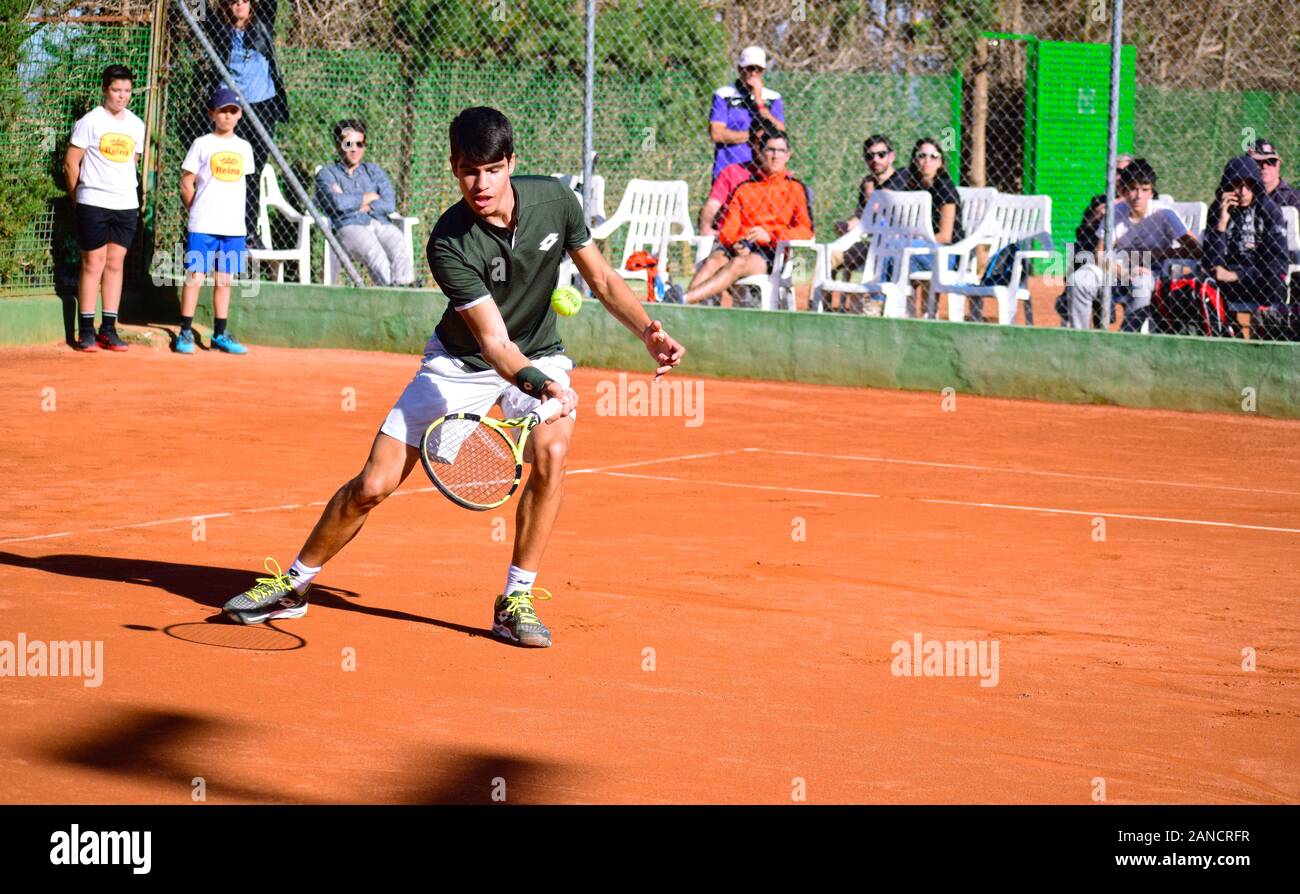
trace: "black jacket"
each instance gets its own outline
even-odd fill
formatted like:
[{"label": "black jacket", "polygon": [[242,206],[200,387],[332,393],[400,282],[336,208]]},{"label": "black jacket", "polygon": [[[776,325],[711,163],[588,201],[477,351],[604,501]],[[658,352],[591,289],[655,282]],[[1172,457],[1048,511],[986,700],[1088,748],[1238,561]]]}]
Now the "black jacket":
[{"label": "black jacket", "polygon": [[[254,0],[252,17],[246,31],[245,38],[250,46],[268,59],[270,72],[276,95],[269,103],[272,120],[266,122],[266,112],[261,113],[266,124],[289,120],[290,114],[286,93],[276,59],[274,28],[279,0]],[[221,0],[206,0],[207,7],[206,14],[200,23],[224,64],[228,64],[233,40],[232,29],[221,9]],[[222,79],[213,67],[210,78],[209,93],[221,83]]]},{"label": "black jacket", "polygon": [[[1246,286],[1261,278],[1277,280],[1285,276],[1289,264],[1284,220],[1279,205],[1264,192],[1257,163],[1247,155],[1229,159],[1208,216],[1204,242],[1203,264],[1207,270],[1221,266],[1233,271]],[[1255,196],[1249,208],[1231,209],[1227,228],[1221,233],[1218,229],[1221,197],[1238,181],[1248,181]],[[1247,243],[1253,243],[1253,248],[1242,247]]]}]

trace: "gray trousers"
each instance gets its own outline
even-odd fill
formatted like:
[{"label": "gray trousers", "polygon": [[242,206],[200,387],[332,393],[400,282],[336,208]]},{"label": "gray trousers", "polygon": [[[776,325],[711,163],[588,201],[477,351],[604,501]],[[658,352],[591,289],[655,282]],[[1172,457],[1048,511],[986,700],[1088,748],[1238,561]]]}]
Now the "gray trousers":
[{"label": "gray trousers", "polygon": [[[1092,324],[1092,311],[1095,303],[1100,303],[1103,293],[1103,269],[1095,264],[1087,264],[1078,268],[1069,278],[1064,296],[1064,303],[1068,309],[1068,324],[1070,328],[1089,329]],[[1126,306],[1126,319],[1135,312],[1144,310],[1149,306],[1155,285],[1155,278],[1149,272],[1129,277],[1122,277],[1112,288],[1112,298]]]},{"label": "gray trousers", "polygon": [[408,258],[402,231],[398,226],[373,219],[366,225],[351,225],[342,227],[337,230],[338,239],[352,258],[364,264],[377,284],[384,285],[410,285],[414,279],[412,266]]}]

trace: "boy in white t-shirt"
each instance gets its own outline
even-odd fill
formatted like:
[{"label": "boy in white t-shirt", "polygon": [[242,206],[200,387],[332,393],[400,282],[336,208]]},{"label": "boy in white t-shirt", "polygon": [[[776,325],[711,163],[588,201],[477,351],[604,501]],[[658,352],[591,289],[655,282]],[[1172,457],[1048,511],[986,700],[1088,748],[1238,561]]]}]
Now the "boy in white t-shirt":
[{"label": "boy in white t-shirt", "polygon": [[[82,252],[78,290],[79,322],[76,349],[87,352],[128,350],[115,328],[122,292],[124,260],[137,226],[139,202],[136,163],[145,140],[145,127],[141,119],[127,109],[133,90],[133,75],[126,66],[110,65],[102,73],[103,104],[76,121],[64,161],[65,183],[76,214],[78,241]],[[95,301],[102,292],[102,323],[97,336],[94,327]]]},{"label": "boy in white t-shirt", "polygon": [[201,287],[208,272],[216,272],[213,297],[214,315],[213,346],[226,353],[243,354],[247,351],[227,330],[232,277],[243,271],[246,255],[246,226],[245,222],[246,176],[255,169],[252,146],[233,132],[242,115],[237,95],[227,87],[214,91],[209,104],[209,115],[213,123],[213,131],[195,140],[182,164],[181,191],[183,202],[189,210],[187,246],[185,265],[187,274],[182,294],[182,324],[175,348],[178,353],[191,354],[196,350],[192,323]]}]

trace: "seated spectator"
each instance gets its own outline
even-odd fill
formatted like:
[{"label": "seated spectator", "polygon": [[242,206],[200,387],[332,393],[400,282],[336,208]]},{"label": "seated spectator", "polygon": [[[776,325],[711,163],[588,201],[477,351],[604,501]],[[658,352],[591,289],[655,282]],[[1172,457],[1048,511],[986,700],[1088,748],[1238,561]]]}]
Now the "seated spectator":
[{"label": "seated spectator", "polygon": [[[1097,232],[1102,227],[1105,210],[1106,194],[1104,192],[1092,197],[1085,209],[1075,233],[1075,249],[1073,270],[1082,265],[1094,262],[1096,256],[1093,251],[1097,241]],[[1133,160],[1133,155],[1123,154],[1117,156],[1116,165],[1116,174],[1124,170]],[[1115,318],[1114,309],[1112,305],[1109,323],[1113,323]],[[1117,183],[1117,200],[1123,200],[1118,191]],[[1098,321],[1094,318],[1093,324],[1098,326]]]},{"label": "seated spectator", "polygon": [[1259,167],[1264,189],[1269,198],[1280,206],[1288,206],[1300,209],[1300,193],[1280,177],[1281,160],[1273,144],[1267,140],[1259,139],[1252,144],[1249,153],[1251,158],[1256,161]]},{"label": "seated spectator", "polygon": [[[1200,257],[1201,245],[1174,212],[1156,202],[1156,173],[1146,160],[1140,158],[1134,160],[1119,173],[1118,187],[1123,199],[1114,208],[1115,258],[1109,262],[1109,268],[1116,279],[1111,298],[1127,306],[1121,330],[1138,332],[1149,317],[1151,297],[1159,263],[1173,257]],[[1095,254],[1071,274],[1064,292],[1056,304],[1064,326],[1080,329],[1091,328],[1095,310],[1102,296],[1105,276],[1099,260],[1104,260],[1104,227],[1099,227],[1094,236]]]},{"label": "seated spectator", "polygon": [[[1093,257],[1092,250],[1095,246],[1097,230],[1102,226],[1106,200],[1106,194],[1104,192],[1093,197],[1084,211],[1080,223],[1075,232],[1075,240],[1076,252],[1084,252],[1084,262]],[[1133,156],[1125,154],[1117,156],[1116,167],[1117,173],[1124,170],[1133,160]]]},{"label": "seated spectator", "polygon": [[[887,136],[876,134],[868,137],[863,143],[863,154],[868,170],[859,185],[854,213],[850,218],[835,224],[836,232],[842,235],[857,225],[864,213],[868,199],[876,189],[903,191],[910,189],[908,174],[894,169],[895,150]],[[864,265],[867,253],[867,246],[865,240],[842,252],[833,252],[831,256],[832,269],[860,270]]]},{"label": "seated spectator", "polygon": [[[728,165],[715,179],[699,217],[699,235],[717,235],[716,223],[725,213],[726,204],[737,186],[753,178],[760,169],[758,161],[749,160]],[[760,158],[761,153],[759,147],[764,136],[769,133],[778,133],[764,122],[759,121],[752,126],[749,133],[749,146],[754,159]]]},{"label": "seated spectator", "polygon": [[[961,218],[962,202],[955,184],[947,171],[943,150],[935,140],[922,137],[914,146],[911,162],[904,176],[910,189],[928,191],[932,199],[932,224],[936,239],[941,244],[956,243],[965,237]],[[927,256],[917,259],[925,263],[921,269],[925,269],[930,260]]]},{"label": "seated spectator", "polygon": [[761,167],[759,176],[741,184],[733,194],[719,232],[719,245],[702,264],[686,290],[675,284],[666,290],[664,301],[692,304],[722,293],[738,280],[748,276],[769,274],[772,269],[777,241],[812,238],[813,231],[808,195],[803,184],[789,175],[786,169],[791,151],[787,135],[780,133],[768,133],[761,140]]},{"label": "seated spectator", "polygon": [[1203,259],[1204,271],[1213,277],[1225,302],[1250,304],[1257,308],[1285,303],[1288,260],[1285,227],[1280,207],[1266,191],[1259,166],[1249,154],[1228,161],[1209,213]]},{"label": "seated spectator", "polygon": [[733,85],[720,88],[713,95],[710,117],[709,133],[716,150],[712,175],[715,180],[728,165],[754,160],[748,143],[749,132],[755,124],[766,124],[769,128],[778,132],[785,132],[785,118],[781,95],[765,87],[763,81],[767,60],[766,52],[759,46],[748,46],[742,52],[737,62],[738,76]]},{"label": "seated spectator", "polygon": [[395,194],[389,176],[377,165],[363,161],[366,148],[366,124],[356,118],[338,121],[332,130],[341,161],[322,168],[316,175],[317,202],[330,219],[335,233],[350,256],[362,262],[378,285],[411,285],[415,278],[402,230],[387,217],[396,210]]},{"label": "seated spectator", "polygon": [[[932,204],[931,216],[936,242],[945,245],[955,243],[966,237],[962,223],[962,202],[955,184],[947,171],[943,150],[937,141],[923,137],[915,143],[910,164],[906,172],[909,189],[930,192]],[[911,272],[930,270],[932,262],[930,254],[912,258]],[[972,301],[972,318],[978,318],[978,301]],[[926,317],[934,317],[935,309],[928,308]],[[919,302],[922,287],[918,283],[916,290]]]}]

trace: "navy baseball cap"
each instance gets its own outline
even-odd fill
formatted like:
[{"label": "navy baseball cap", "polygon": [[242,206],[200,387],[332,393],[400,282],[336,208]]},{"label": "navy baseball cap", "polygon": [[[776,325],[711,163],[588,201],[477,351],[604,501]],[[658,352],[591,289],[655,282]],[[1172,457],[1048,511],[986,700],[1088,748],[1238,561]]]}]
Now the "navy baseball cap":
[{"label": "navy baseball cap", "polygon": [[229,106],[239,106],[240,104],[237,94],[231,89],[223,87],[216,90],[212,95],[209,104],[209,108],[214,110]]},{"label": "navy baseball cap", "polygon": [[1278,158],[1278,153],[1272,143],[1264,139],[1258,139],[1251,144],[1249,151],[1252,156],[1257,160],[1265,158]]}]

